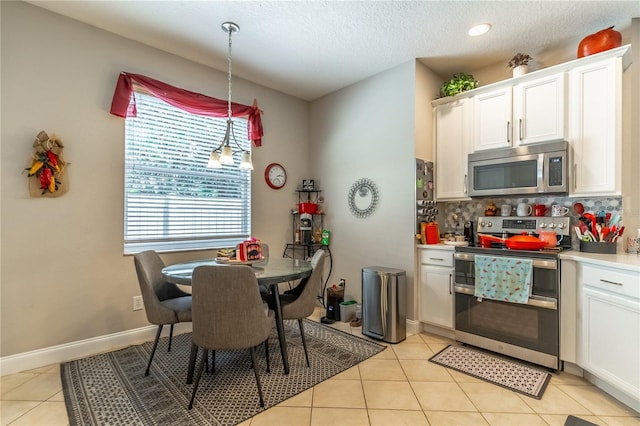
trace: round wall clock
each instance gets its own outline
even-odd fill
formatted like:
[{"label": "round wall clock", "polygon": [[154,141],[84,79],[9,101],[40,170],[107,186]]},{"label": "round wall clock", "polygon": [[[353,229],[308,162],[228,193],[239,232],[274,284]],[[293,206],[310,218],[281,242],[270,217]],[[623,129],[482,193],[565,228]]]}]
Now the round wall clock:
[{"label": "round wall clock", "polygon": [[281,164],[275,163],[270,163],[265,169],[265,180],[268,186],[274,189],[281,189],[286,183],[287,177],[285,168]]}]

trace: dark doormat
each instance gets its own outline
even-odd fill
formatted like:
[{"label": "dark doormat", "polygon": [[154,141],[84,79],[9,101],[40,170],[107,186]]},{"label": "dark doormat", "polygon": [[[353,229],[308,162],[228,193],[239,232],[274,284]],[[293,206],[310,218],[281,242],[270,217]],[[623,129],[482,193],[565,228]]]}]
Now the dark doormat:
[{"label": "dark doormat", "polygon": [[450,345],[429,359],[429,361],[500,386],[536,399],[541,399],[552,375],[547,372],[518,363],[469,348],[455,345]]},{"label": "dark doormat", "polygon": [[574,416],[573,415],[569,415],[566,420],[564,424],[564,426],[598,426],[598,425]]}]

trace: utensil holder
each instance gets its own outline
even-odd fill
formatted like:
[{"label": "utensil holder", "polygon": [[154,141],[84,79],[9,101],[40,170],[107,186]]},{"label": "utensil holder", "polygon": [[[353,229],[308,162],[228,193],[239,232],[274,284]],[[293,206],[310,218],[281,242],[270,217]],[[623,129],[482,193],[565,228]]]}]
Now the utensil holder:
[{"label": "utensil holder", "polygon": [[590,242],[580,241],[580,251],[583,252],[593,253],[610,254],[617,254],[617,244],[608,242]]}]

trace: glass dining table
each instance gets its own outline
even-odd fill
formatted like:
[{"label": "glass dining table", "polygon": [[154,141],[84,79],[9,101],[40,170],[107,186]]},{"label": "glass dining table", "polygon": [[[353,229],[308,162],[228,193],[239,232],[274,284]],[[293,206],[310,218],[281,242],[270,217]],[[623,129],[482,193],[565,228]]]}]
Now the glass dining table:
[{"label": "glass dining table", "polygon": [[[285,374],[289,374],[289,367],[281,304],[278,283],[300,279],[310,276],[312,271],[311,263],[301,259],[279,258],[270,258],[263,261],[249,264],[255,272],[259,285],[267,286],[274,296],[275,306],[275,318]],[[229,262],[224,263],[211,259],[204,259],[169,265],[162,269],[162,274],[166,280],[176,284],[190,286],[193,271],[197,266],[212,265],[233,267],[235,263]],[[191,383],[193,372],[190,366],[187,383]]]}]

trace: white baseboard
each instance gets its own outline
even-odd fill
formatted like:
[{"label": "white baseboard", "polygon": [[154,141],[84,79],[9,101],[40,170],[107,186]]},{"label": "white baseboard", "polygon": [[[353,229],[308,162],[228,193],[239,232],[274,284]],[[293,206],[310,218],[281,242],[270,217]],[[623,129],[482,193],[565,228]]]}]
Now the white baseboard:
[{"label": "white baseboard", "polygon": [[455,332],[453,329],[449,329],[441,327],[426,323],[421,323],[421,331],[428,333],[433,334],[453,340],[455,340]]},{"label": "white baseboard", "polygon": [[563,371],[568,372],[566,373],[572,374],[579,377],[584,377],[584,372],[582,368],[575,364],[568,361],[563,361]]},{"label": "white baseboard", "polygon": [[[157,326],[147,326],[139,328],[69,343],[8,356],[0,358],[0,375],[5,375],[69,361],[129,346],[154,340]],[[191,331],[191,323],[179,323],[174,326],[174,335],[180,334]],[[170,327],[164,326],[162,336],[168,336]]]},{"label": "white baseboard", "polygon": [[420,326],[420,322],[416,320],[414,320],[406,319],[406,333],[409,334],[418,334],[422,331]]},{"label": "white baseboard", "polygon": [[637,396],[633,395],[633,396],[621,390],[595,375],[585,370],[584,373],[584,378],[591,383],[627,406],[636,412],[640,414],[640,401]]}]

